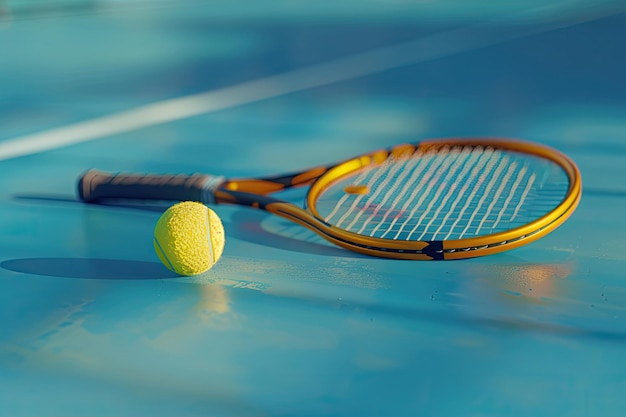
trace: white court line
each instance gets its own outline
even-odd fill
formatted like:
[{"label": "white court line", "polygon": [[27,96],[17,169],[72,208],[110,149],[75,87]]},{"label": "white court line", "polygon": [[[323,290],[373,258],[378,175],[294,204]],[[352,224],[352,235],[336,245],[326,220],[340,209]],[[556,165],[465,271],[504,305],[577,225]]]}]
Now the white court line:
[{"label": "white court line", "polygon": [[531,28],[522,28],[494,36],[489,25],[473,25],[431,35],[412,41],[388,47],[380,48],[320,64],[211,91],[163,101],[129,110],[10,139],[0,142],[0,160],[15,158],[144,128],[230,108],[338,82],[378,73],[408,65],[429,61],[499,44],[509,41],[606,17],[602,15],[565,23],[547,25]]}]

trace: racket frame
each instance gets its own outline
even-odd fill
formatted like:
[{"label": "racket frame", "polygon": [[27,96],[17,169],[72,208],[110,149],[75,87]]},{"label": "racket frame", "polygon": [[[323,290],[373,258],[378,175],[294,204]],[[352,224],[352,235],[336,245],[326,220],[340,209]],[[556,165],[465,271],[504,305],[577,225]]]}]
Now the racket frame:
[{"label": "racket frame", "polygon": [[[488,255],[519,247],[541,238],[563,223],[574,211],[580,200],[582,192],[582,184],[579,170],[574,162],[564,154],[545,145],[512,139],[486,138],[446,138],[435,139],[378,150],[329,166],[319,166],[306,171],[287,175],[263,178],[233,179],[200,174],[175,176],[110,174],[92,170],[84,174],[79,181],[78,188],[79,196],[83,201],[90,202],[112,198],[134,198],[154,200],[194,200],[209,204],[237,204],[262,209],[297,223],[313,231],[334,244],[359,253],[373,256],[400,259],[435,260],[453,260]],[[569,185],[564,199],[552,210],[539,218],[524,225],[502,232],[475,237],[452,240],[412,241],[385,239],[361,235],[340,228],[326,222],[317,209],[316,202],[329,186],[363,168],[382,164],[390,158],[399,158],[456,146],[490,148],[530,155],[552,161],[565,171]],[[269,195],[289,188],[310,185],[303,208]]]}]

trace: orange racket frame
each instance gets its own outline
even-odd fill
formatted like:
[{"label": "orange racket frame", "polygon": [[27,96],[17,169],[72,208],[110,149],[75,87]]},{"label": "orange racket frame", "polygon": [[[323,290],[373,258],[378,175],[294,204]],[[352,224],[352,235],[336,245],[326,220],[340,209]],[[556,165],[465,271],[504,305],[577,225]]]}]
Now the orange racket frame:
[{"label": "orange racket frame", "polygon": [[[582,194],[582,183],[579,170],[574,162],[564,154],[544,145],[519,140],[480,138],[455,138],[423,141],[418,143],[397,145],[387,149],[379,150],[329,166],[316,167],[299,173],[265,178],[229,179],[202,174],[174,175],[111,174],[93,170],[87,172],[79,179],[78,190],[80,198],[88,203],[107,199],[193,200],[208,203],[245,205],[265,210],[304,226],[336,245],[366,255],[398,259],[431,260],[453,260],[488,255],[516,248],[541,238],[559,226],[573,213],[579,202]],[[389,158],[456,145],[474,147],[488,147],[522,153],[550,160],[562,168],[570,182],[565,197],[555,208],[541,217],[522,226],[494,234],[454,240],[422,241],[411,241],[384,239],[357,234],[326,223],[316,208],[316,201],[329,185],[348,175],[373,164],[381,164]],[[286,189],[310,184],[304,209],[269,195]]]}]

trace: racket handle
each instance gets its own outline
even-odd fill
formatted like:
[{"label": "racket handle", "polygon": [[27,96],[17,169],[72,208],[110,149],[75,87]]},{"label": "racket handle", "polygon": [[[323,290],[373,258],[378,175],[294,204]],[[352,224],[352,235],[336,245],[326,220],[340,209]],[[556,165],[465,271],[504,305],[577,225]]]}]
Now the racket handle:
[{"label": "racket handle", "polygon": [[226,180],[222,177],[201,174],[185,175],[151,175],[129,174],[115,174],[94,170],[90,170],[81,176],[78,182],[78,192],[80,199],[86,202],[96,202],[103,199],[131,199],[154,200],[187,201],[196,201],[208,204],[215,203],[214,190]]}]

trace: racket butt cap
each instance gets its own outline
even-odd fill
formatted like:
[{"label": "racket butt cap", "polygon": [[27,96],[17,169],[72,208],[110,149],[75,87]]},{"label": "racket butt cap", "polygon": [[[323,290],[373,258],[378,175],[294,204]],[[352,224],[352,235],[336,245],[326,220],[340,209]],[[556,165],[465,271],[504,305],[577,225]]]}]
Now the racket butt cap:
[{"label": "racket butt cap", "polygon": [[81,200],[88,203],[96,202],[98,200],[97,196],[92,191],[97,188],[98,184],[103,183],[110,179],[110,175],[109,175],[97,170],[93,169],[86,172],[82,175],[80,177],[77,184],[77,190],[80,201]]}]

